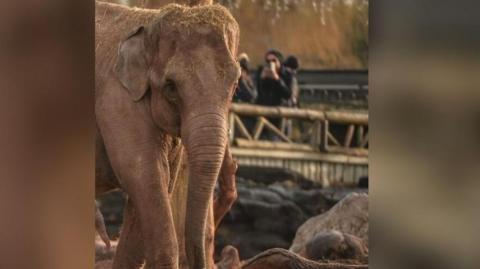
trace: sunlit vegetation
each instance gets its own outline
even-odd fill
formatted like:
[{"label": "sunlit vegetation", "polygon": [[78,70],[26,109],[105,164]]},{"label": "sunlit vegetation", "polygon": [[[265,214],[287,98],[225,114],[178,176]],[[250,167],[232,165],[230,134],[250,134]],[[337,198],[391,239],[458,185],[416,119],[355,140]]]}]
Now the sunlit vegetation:
[{"label": "sunlit vegetation", "polygon": [[[368,63],[368,0],[217,0],[213,0],[229,8],[239,23],[241,31],[240,51],[248,54],[255,65],[262,62],[264,52],[270,48],[276,48],[287,54],[293,54],[300,58],[302,68],[333,68],[337,69],[366,68]],[[171,2],[180,3],[184,0],[122,0],[119,2],[129,2],[130,5],[158,7]]]},{"label": "sunlit vegetation", "polygon": [[223,0],[222,4],[230,8],[240,25],[241,35],[240,50],[249,54],[254,62],[258,64],[262,61],[264,52],[269,48],[276,48],[287,54],[293,54],[299,57],[304,68],[366,68],[368,61],[368,1],[346,0]]}]

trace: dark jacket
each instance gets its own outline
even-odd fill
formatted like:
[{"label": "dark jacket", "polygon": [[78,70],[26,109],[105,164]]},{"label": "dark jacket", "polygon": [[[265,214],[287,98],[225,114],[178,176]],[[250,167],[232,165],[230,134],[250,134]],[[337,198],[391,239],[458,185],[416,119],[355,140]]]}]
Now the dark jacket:
[{"label": "dark jacket", "polygon": [[257,97],[257,91],[255,86],[250,77],[247,78],[242,75],[238,82],[237,88],[234,95],[233,100],[233,102],[254,103]]},{"label": "dark jacket", "polygon": [[292,92],[291,97],[288,101],[288,106],[291,107],[298,107],[299,91],[299,87],[297,78],[296,73],[291,72],[287,70],[289,72],[291,76],[291,88]]},{"label": "dark jacket", "polygon": [[258,93],[257,104],[269,106],[278,106],[287,105],[288,101],[291,97],[292,93],[292,75],[282,66],[279,72],[280,79],[276,80],[268,78],[262,79],[260,78],[263,67],[260,67],[257,72],[257,85]]}]

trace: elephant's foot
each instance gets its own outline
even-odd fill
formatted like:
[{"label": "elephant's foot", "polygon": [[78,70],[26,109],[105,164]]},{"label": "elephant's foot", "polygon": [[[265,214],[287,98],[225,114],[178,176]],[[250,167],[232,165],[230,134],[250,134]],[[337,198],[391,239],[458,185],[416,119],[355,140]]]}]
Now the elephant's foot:
[{"label": "elephant's foot", "polygon": [[137,214],[130,199],[127,199],[124,212],[123,224],[119,242],[115,256],[112,269],[140,269],[144,262],[144,252],[143,241],[141,235],[139,222]]}]

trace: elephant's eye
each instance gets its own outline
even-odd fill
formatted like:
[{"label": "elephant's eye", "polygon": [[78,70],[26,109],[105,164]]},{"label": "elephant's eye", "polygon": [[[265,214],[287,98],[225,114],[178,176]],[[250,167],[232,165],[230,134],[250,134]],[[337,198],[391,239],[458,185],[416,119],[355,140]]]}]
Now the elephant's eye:
[{"label": "elephant's eye", "polygon": [[163,88],[163,92],[168,101],[173,102],[177,102],[178,100],[178,95],[175,83],[174,81],[170,80],[167,79]]}]

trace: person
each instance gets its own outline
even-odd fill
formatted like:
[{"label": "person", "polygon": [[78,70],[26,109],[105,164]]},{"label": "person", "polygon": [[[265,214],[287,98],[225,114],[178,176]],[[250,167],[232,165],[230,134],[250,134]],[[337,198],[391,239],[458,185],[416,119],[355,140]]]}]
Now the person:
[{"label": "person", "polygon": [[[287,107],[298,107],[299,105],[298,101],[299,93],[299,88],[297,78],[297,71],[299,68],[299,63],[298,58],[293,55],[289,55],[283,63],[284,68],[285,66],[286,71],[290,73],[292,77],[291,86],[292,91],[291,98],[287,102]],[[287,136],[291,137],[293,129],[293,123],[292,119],[288,119],[282,122],[282,132],[286,134]]]},{"label": "person", "polygon": [[292,76],[289,72],[288,73],[282,64],[283,56],[279,51],[272,49],[265,53],[265,65],[261,66],[257,72],[257,84],[258,94],[257,105],[276,106],[286,105],[291,96],[292,92],[291,88]]},{"label": "person", "polygon": [[[288,72],[282,64],[283,60],[283,55],[278,50],[270,49],[265,53],[265,65],[260,67],[257,73],[257,85],[258,93],[257,104],[267,106],[284,106],[288,104],[288,100],[291,98],[292,92],[291,84],[292,82],[292,74]],[[280,130],[281,130],[281,118],[269,118],[268,120]],[[261,136],[278,141],[278,137],[271,132],[266,132]]]},{"label": "person", "polygon": [[298,85],[297,74],[299,67],[299,62],[296,56],[291,55],[286,58],[286,59],[283,64],[286,70],[286,71],[290,73],[292,77],[292,81],[291,85],[292,89],[292,93],[288,106],[291,107],[298,107],[298,101],[299,89]]},{"label": "person", "polygon": [[[238,103],[247,103],[254,104],[257,97],[257,90],[252,78],[251,77],[249,67],[249,56],[245,53],[241,53],[237,58],[241,71],[241,73],[232,101]],[[256,121],[255,117],[247,116],[239,116],[244,125],[246,129],[250,132],[252,131],[255,125]],[[240,137],[239,133],[235,132],[234,138]]]},{"label": "person", "polygon": [[250,75],[249,64],[249,58],[246,53],[242,53],[238,56],[238,60],[241,70],[241,75],[238,81],[238,84],[233,97],[233,102],[250,103],[254,103],[257,97],[257,90]]}]

